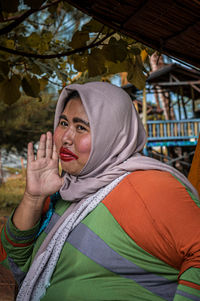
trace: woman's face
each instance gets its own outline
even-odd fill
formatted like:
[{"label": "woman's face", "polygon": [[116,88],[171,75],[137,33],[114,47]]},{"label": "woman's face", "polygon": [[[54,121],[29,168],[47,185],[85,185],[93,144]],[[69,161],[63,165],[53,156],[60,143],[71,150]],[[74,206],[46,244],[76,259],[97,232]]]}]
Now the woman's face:
[{"label": "woman's face", "polygon": [[59,123],[55,131],[54,135],[54,139],[56,146],[57,151],[59,155],[61,162],[62,169],[68,173],[74,175],[78,175],[83,168],[87,162],[90,154],[91,148],[91,136],[90,127],[87,115],[80,99],[81,98],[74,98],[69,101],[60,116]]}]

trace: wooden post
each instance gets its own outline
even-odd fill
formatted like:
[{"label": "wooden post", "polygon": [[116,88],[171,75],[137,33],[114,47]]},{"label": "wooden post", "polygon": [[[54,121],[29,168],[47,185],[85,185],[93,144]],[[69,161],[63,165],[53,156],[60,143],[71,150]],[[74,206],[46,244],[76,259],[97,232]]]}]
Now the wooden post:
[{"label": "wooden post", "polygon": [[0,150],[0,186],[3,182],[3,171],[1,159],[1,148]]},{"label": "wooden post", "polygon": [[180,121],[181,119],[181,109],[180,102],[180,98],[179,94],[177,94],[178,107],[179,117]]},{"label": "wooden post", "polygon": [[184,112],[185,118],[186,120],[187,118],[187,114],[184,101],[183,93],[183,89],[184,88],[180,87],[181,96],[181,100]]},{"label": "wooden post", "polygon": [[194,95],[194,90],[192,86],[190,85],[191,92],[192,106],[193,114],[193,118],[195,115],[195,108]]},{"label": "wooden post", "polygon": [[23,157],[20,158],[21,162],[22,174],[24,177],[25,173],[25,169],[24,164]]},{"label": "wooden post", "polygon": [[146,88],[144,88],[143,91],[143,111],[142,109],[143,115],[143,124],[146,132],[148,135],[147,130],[147,110],[146,95]]}]

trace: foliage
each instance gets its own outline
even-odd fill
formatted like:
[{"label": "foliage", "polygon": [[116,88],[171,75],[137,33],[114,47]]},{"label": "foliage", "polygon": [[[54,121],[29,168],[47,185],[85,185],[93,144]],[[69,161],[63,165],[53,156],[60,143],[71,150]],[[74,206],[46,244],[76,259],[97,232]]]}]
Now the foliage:
[{"label": "foliage", "polygon": [[107,78],[112,75],[120,72],[127,71],[129,81],[141,90],[144,86],[146,77],[146,71],[144,68],[144,63],[148,63],[148,53],[152,53],[150,49],[137,42],[118,33],[90,18],[71,6],[66,1],[56,0],[37,0],[33,1],[27,0],[22,1],[18,0],[0,0],[0,7],[2,10],[0,14],[0,90],[1,100],[6,104],[11,105],[19,99],[22,92],[31,97],[40,98],[41,92],[49,82],[60,82],[60,88],[64,85],[71,83],[75,75],[79,72],[79,82],[95,79],[99,77]]},{"label": "foliage", "polygon": [[0,148],[4,148],[8,151],[12,150],[16,150],[20,153],[23,153],[27,146],[27,143],[31,141],[37,142],[41,134],[48,131],[48,130],[53,131],[53,122],[55,106],[55,102],[49,98],[43,96],[43,101],[40,102],[30,97],[22,96],[18,101],[13,104],[9,106],[4,103],[1,104],[0,109]]},{"label": "foliage", "polygon": [[0,208],[1,210],[7,208],[11,209],[15,207],[18,205],[22,198],[24,192],[25,186],[25,176],[20,175],[17,177],[12,177],[10,178],[4,183],[0,186]]}]

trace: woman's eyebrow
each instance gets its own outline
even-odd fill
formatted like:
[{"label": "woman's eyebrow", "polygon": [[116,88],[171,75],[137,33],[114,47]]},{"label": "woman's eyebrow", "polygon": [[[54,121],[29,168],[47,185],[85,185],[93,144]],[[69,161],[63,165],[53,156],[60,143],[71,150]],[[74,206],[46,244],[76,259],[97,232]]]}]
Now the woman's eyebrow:
[{"label": "woman's eyebrow", "polygon": [[60,115],[59,119],[63,119],[67,121],[68,121],[66,116],[64,115]]},{"label": "woman's eyebrow", "polygon": [[[74,117],[73,120],[74,123],[82,123],[88,127],[90,127],[90,126],[89,122],[86,121],[78,117]],[[59,118],[59,119],[63,119],[67,121],[68,121],[67,117],[65,116],[67,115],[61,114]]]},{"label": "woman's eyebrow", "polygon": [[90,126],[89,122],[86,121],[78,117],[74,117],[73,120],[74,123],[82,123],[88,127],[90,127]]}]

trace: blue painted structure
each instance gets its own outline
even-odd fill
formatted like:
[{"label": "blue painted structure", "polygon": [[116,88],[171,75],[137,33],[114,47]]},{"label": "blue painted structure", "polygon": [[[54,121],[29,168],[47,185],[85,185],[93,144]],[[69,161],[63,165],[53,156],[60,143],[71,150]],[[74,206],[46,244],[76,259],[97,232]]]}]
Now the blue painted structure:
[{"label": "blue painted structure", "polygon": [[196,145],[197,143],[200,132],[200,119],[187,119],[183,120],[165,120],[147,121],[147,147],[160,146],[177,146]]}]

